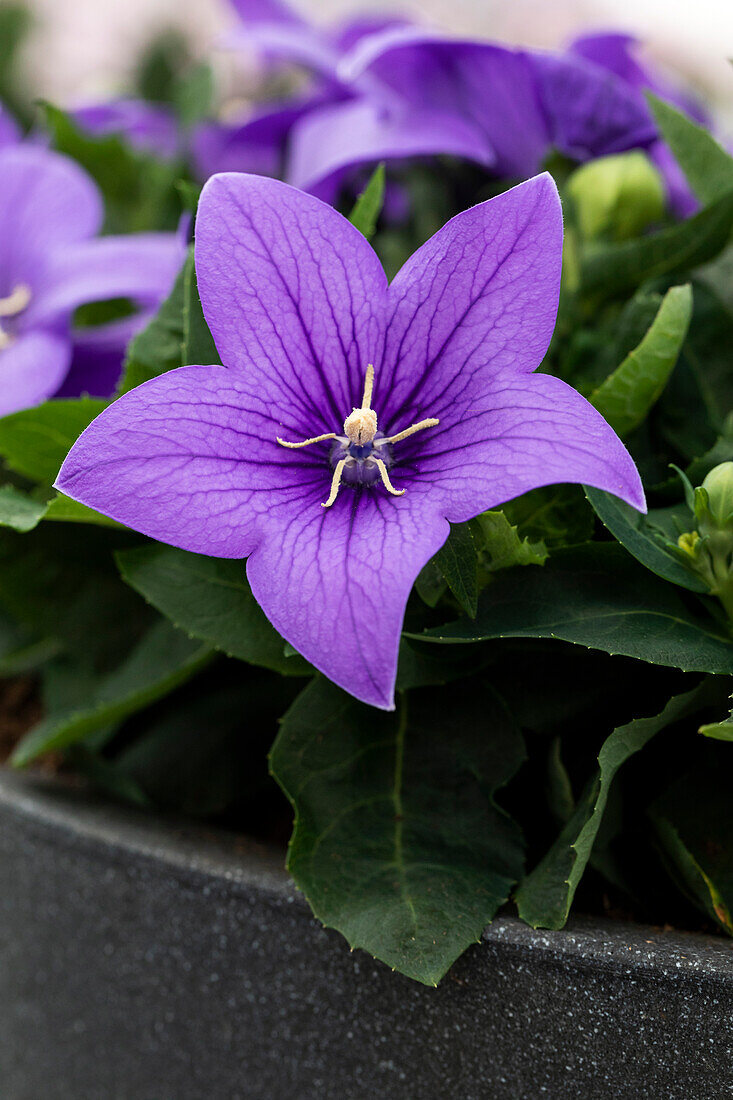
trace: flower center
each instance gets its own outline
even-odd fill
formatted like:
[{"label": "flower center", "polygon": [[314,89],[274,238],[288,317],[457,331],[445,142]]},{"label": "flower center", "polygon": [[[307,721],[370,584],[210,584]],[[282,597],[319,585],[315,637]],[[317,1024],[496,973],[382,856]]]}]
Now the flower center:
[{"label": "flower center", "polygon": [[344,436],[332,432],[298,442],[290,442],[277,437],[277,442],[286,448],[297,449],[328,440],[335,441],[330,453],[330,460],[333,471],[330,493],[322,507],[331,507],[335,501],[342,482],[352,485],[371,486],[380,480],[385,489],[393,496],[402,496],[406,490],[395,489],[390,480],[388,470],[392,463],[391,445],[404,439],[423,429],[435,426],[440,422],[437,418],[425,419],[388,438],[378,431],[377,415],[371,407],[374,377],[374,366],[368,365],[361,407],[353,409],[344,422]]},{"label": "flower center", "polygon": [[[26,284],[18,284],[7,297],[0,298],[0,318],[13,318],[25,310],[31,301],[31,290]],[[0,321],[0,351],[14,342],[15,337]]]}]

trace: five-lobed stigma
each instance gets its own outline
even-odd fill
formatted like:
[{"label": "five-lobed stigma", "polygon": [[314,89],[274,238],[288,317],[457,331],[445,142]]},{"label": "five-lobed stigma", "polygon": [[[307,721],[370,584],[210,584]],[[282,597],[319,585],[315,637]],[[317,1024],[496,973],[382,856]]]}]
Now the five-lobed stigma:
[{"label": "five-lobed stigma", "polygon": [[283,447],[297,449],[328,440],[335,440],[330,456],[333,470],[329,497],[321,506],[327,508],[333,505],[343,482],[354,485],[370,485],[381,479],[382,486],[393,496],[404,495],[405,489],[396,489],[391,483],[388,471],[392,461],[391,446],[424,429],[438,425],[438,418],[428,418],[414,424],[393,436],[385,437],[378,430],[377,416],[371,406],[374,378],[374,367],[370,363],[367,369],[361,406],[353,409],[344,422],[344,435],[327,433],[298,442],[289,442],[277,436],[277,442]]}]

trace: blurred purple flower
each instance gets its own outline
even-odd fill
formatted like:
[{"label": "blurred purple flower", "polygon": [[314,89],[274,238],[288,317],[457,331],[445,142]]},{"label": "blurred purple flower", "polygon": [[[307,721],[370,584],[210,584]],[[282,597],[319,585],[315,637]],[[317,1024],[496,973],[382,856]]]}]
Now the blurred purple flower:
[{"label": "blurred purple flower", "polygon": [[[20,143],[0,149],[0,408],[0,416],[32,406],[56,394],[65,382],[75,346],[70,323],[79,304],[125,297],[140,305],[154,306],[168,290],[183,259],[182,243],[172,234],[142,234],[96,238],[103,219],[102,200],[93,181],[73,161],[39,146]],[[97,366],[92,357],[82,378],[84,391],[100,394]],[[81,342],[93,340],[95,329],[84,330]],[[120,366],[125,345],[118,342],[117,361]],[[95,333],[109,345],[111,332]],[[127,324],[127,331],[142,320],[138,317]]]},{"label": "blurred purple flower", "polygon": [[[646,89],[676,106],[702,125],[709,127],[712,121],[703,104],[691,93],[675,84],[648,64],[642,64],[634,55],[640,44],[633,36],[617,33],[606,33],[580,37],[570,44],[570,52],[584,58],[616,75],[637,93],[640,106],[648,111],[643,94]],[[678,216],[687,217],[694,213],[699,205],[669,148],[663,141],[656,139],[647,151],[665,181],[671,207]]]},{"label": "blurred purple flower", "polygon": [[169,159],[174,159],[181,149],[178,124],[172,112],[164,107],[143,100],[127,99],[118,99],[110,101],[79,106],[70,113],[72,117],[81,129],[94,136],[116,135],[127,141],[134,149]]},{"label": "blurred purple flower", "polygon": [[21,139],[20,128],[8,111],[4,105],[0,102],[0,149],[10,145],[16,145]]},{"label": "blurred purple flower", "polygon": [[557,378],[533,373],[542,360],[554,329],[560,282],[563,219],[554,182],[545,174],[455,217],[412,256],[390,285],[367,239],[330,206],[279,181],[235,174],[215,176],[203,189],[196,226],[196,265],[203,309],[225,366],[186,366],[159,376],[114,402],[80,437],[62,467],[57,484],[65,493],[154,538],[197,553],[247,559],[247,574],[255,597],[277,630],[321,671],[360,700],[391,709],[403,612],[416,575],[447,538],[450,522],[463,522],[536,486],[568,481],[592,484],[644,509],[642,483],[627,451],[600,415],[577,393]]}]

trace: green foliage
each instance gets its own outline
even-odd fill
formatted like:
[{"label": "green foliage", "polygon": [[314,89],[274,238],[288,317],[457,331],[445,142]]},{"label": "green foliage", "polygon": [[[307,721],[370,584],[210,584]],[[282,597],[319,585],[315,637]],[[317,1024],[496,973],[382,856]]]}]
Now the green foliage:
[{"label": "green foliage", "polygon": [[494,793],[510,779],[523,759],[523,744],[505,708],[489,690],[478,685],[459,712],[443,692],[415,693],[396,715],[380,713],[358,703],[323,680],[313,681],[286,714],[271,754],[272,772],[294,805],[296,819],[287,865],[320,921],[341,931],[353,948],[361,948],[423,984],[436,984],[459,954],[479,937],[521,872],[522,848],[518,828],[494,805]]},{"label": "green foliage", "polygon": [[300,656],[285,657],[283,640],[269,623],[253,597],[247,581],[244,561],[206,557],[158,544],[148,544],[118,553],[117,560],[123,579],[182,630],[233,657],[289,675],[303,675],[311,670]]},{"label": "green foliage", "polygon": [[660,396],[676,363],[687,333],[692,312],[692,293],[689,285],[670,288],[663,299],[653,323],[639,345],[629,353],[620,365],[591,395],[590,400],[619,435],[623,438],[640,425]]},{"label": "green foliage", "polygon": [[598,771],[589,782],[560,834],[546,855],[521,883],[515,896],[520,917],[535,927],[562,928],[567,920],[576,890],[590,858],[606,808],[610,787],[620,767],[662,730],[686,718],[700,708],[701,688],[671,699],[659,715],[634,720],[618,728],[605,740],[598,757]]},{"label": "green foliage", "polygon": [[373,237],[383,207],[385,190],[385,166],[383,162],[377,166],[364,190],[359,196],[350,215],[350,221],[368,240]]},{"label": "green foliage", "polygon": [[20,532],[26,532],[34,528],[46,512],[46,504],[35,500],[11,486],[1,486],[0,491],[0,526],[9,527]]},{"label": "green foliage", "polygon": [[75,689],[84,688],[74,703],[59,711],[53,709],[25,736],[15,749],[11,761],[17,767],[23,767],[42,754],[68,746],[108,724],[119,721],[168,694],[204,667],[212,658],[213,650],[197,641],[193,641],[163,620],[153,627],[120,665],[108,674],[86,685],[78,667],[73,665],[69,673]]},{"label": "green foliage", "polygon": [[692,190],[701,203],[709,204],[733,191],[733,159],[704,127],[694,122],[681,111],[648,92],[647,98],[661,134],[670,147]]},{"label": "green foliage", "polygon": [[9,469],[42,485],[51,486],[55,480],[61,465],[71,447],[81,433],[106,406],[107,402],[92,398],[50,400],[37,407],[15,413],[0,419],[0,455]]},{"label": "green foliage", "polygon": [[633,290],[646,280],[669,277],[685,273],[717,256],[728,242],[733,228],[733,189],[720,197],[693,217],[656,233],[618,244],[600,245],[586,248],[581,265],[581,287],[584,294],[602,297],[609,297]]},{"label": "green foliage", "polygon": [[467,614],[473,617],[476,612],[478,597],[478,554],[471,525],[467,524],[451,525],[451,530],[447,541],[435,557],[436,565],[454,596]]},{"label": "green foliage", "polygon": [[543,540],[532,541],[527,537],[521,537],[517,526],[511,524],[503,510],[483,512],[474,522],[474,528],[477,532],[476,543],[480,547],[479,554],[480,569],[483,574],[489,574],[518,565],[543,565],[548,556],[548,551]]},{"label": "green foliage", "polygon": [[543,570],[525,570],[519,581],[514,570],[503,573],[480,595],[476,619],[465,618],[427,631],[418,637],[440,643],[466,643],[493,638],[556,638],[580,645],[685,670],[733,675],[733,643],[724,628],[705,615],[691,610],[672,587],[652,577],[620,547],[606,543],[555,552]]},{"label": "green foliage", "polygon": [[106,216],[105,228],[110,232],[127,232],[166,229],[174,230],[181,211],[181,205],[175,182],[180,173],[179,167],[132,148],[116,135],[95,136],[84,133],[67,113],[46,102],[44,106],[46,124],[56,149],[77,161],[96,181],[104,197]]},{"label": "green foliage", "polygon": [[214,342],[204,317],[197,285],[193,249],[190,249],[184,268],[182,363],[187,364],[220,364],[220,359]]},{"label": "green foliage", "polygon": [[159,375],[182,365],[183,359],[184,325],[184,307],[186,300],[186,285],[187,259],[177,277],[169,296],[163,301],[156,314],[146,327],[133,339],[129,345],[121,379],[118,388],[118,396]]}]

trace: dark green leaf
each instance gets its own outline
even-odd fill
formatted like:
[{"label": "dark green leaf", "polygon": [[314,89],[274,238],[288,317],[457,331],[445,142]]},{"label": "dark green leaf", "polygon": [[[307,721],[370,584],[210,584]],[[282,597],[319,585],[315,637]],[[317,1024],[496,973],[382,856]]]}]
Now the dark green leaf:
[{"label": "dark green leaf", "polygon": [[385,188],[385,163],[380,163],[373,173],[364,191],[360,194],[352,211],[349,220],[367,239],[371,239],[375,232],[377,223],[383,207]]},{"label": "dark green leaf", "polygon": [[467,643],[490,638],[521,637],[553,638],[686,671],[702,671],[725,674],[733,674],[733,642],[715,620],[690,610],[675,588],[651,576],[622,547],[612,544],[592,544],[555,553],[542,570],[508,571],[497,576],[480,597],[476,620],[466,618],[427,631],[416,637],[441,643]]},{"label": "dark green leaf", "polygon": [[159,622],[147,633],[139,644],[113,672],[95,682],[93,689],[74,707],[62,712],[53,710],[23,738],[13,754],[11,762],[16,766],[24,766],[41,754],[73,744],[100,727],[123,719],[164,696],[195,674],[211,660],[213,652],[208,646],[190,639],[163,620]]},{"label": "dark green leaf", "polygon": [[214,341],[204,317],[197,285],[193,251],[191,248],[184,269],[183,345],[182,360],[184,364],[198,364],[205,365],[221,363]]},{"label": "dark green leaf", "polygon": [[532,542],[526,537],[520,537],[517,526],[511,524],[504,511],[487,511],[478,516],[471,526],[475,533],[475,540],[479,547],[480,577],[483,586],[484,575],[518,565],[543,565],[549,554],[543,541]]},{"label": "dark green leaf", "polygon": [[472,530],[469,524],[451,525],[450,534],[445,544],[435,557],[435,562],[443,575],[451,591],[463,609],[471,616],[475,616],[478,597],[478,558]]},{"label": "dark green leaf", "polygon": [[702,593],[708,591],[707,585],[694,573],[686,568],[675,554],[668,549],[663,539],[654,527],[659,527],[661,518],[655,522],[655,512],[645,516],[615,496],[594,488],[586,487],[586,496],[603,524],[633,556],[653,572],[664,579],[693,591]]},{"label": "dark green leaf", "polygon": [[310,672],[310,667],[301,657],[285,657],[282,639],[270,624],[251,593],[247,580],[244,561],[206,557],[163,545],[151,543],[117,554],[117,560],[123,579],[184,632],[202,640],[233,657],[289,675],[302,675]]},{"label": "dark green leaf", "polygon": [[523,759],[522,740],[503,706],[488,688],[478,686],[459,713],[444,691],[418,693],[398,715],[379,712],[358,703],[324,680],[316,680],[303,692],[285,716],[271,755],[271,770],[295,807],[296,820],[287,865],[320,921],[341,931],[353,948],[363,948],[393,968],[425,984],[436,984],[460,953],[480,936],[522,870],[522,847],[518,829],[494,804],[493,795],[514,773]]},{"label": "dark green leaf", "polygon": [[588,863],[605,811],[611,784],[618,770],[630,756],[639,751],[661,730],[685,718],[701,708],[701,690],[696,690],[673,698],[659,715],[635,720],[614,730],[604,743],[598,757],[599,770],[587,786],[558,838],[545,856],[520,885],[515,896],[520,917],[534,927],[562,928],[567,920],[576,890]]},{"label": "dark green leaf", "polygon": [[582,263],[582,288],[585,293],[611,296],[633,290],[646,280],[683,273],[714,258],[726,245],[733,227],[733,192],[723,196],[691,218],[659,232],[617,245],[607,245],[588,248]]},{"label": "dark green leaf", "polygon": [[0,490],[0,526],[9,527],[17,531],[26,532],[34,528],[43,517],[46,511],[46,504],[35,500],[11,486],[2,486]]},{"label": "dark green leaf", "polygon": [[542,543],[552,549],[568,545],[575,545],[588,541],[592,536],[594,527],[593,514],[584,497],[581,487],[576,485],[553,485],[530,491],[503,506],[502,511],[516,528],[520,538]]},{"label": "dark green leaf", "polygon": [[91,398],[52,400],[34,408],[15,413],[0,419],[0,454],[10,469],[34,481],[47,486],[52,485],[69,450],[80,434],[107,405],[107,401]]},{"label": "dark green leaf", "polygon": [[[724,431],[725,419],[733,409],[733,374],[730,351],[733,344],[733,313],[715,291],[706,285],[694,283],[694,297],[695,307],[689,334],[681,355],[681,365],[688,365],[697,383],[711,424],[716,434]],[[682,419],[691,415],[689,407],[681,410]]]},{"label": "dark green leaf", "polygon": [[447,589],[445,578],[437,564],[436,559],[432,558],[423,568],[416,579],[415,584],[418,595],[428,607],[434,608]]},{"label": "dark green leaf", "polygon": [[133,339],[129,346],[117,396],[121,395],[150,379],[182,365],[183,359],[185,285],[186,267],[185,262],[176,279],[170,294],[146,328]]},{"label": "dark green leaf", "polygon": [[589,400],[623,439],[642,422],[661,394],[676,363],[687,333],[692,312],[692,291],[689,285],[671,288],[664,297],[654,321],[639,345],[631,351],[617,369],[594,391]]},{"label": "dark green leaf", "polygon": [[702,750],[695,764],[685,766],[684,773],[651,807],[650,814],[663,855],[673,876],[695,903],[726,931],[733,936],[733,804],[730,787],[730,746],[711,740],[701,744]]},{"label": "dark green leaf", "polygon": [[670,147],[692,190],[701,203],[710,204],[733,189],[733,159],[704,127],[694,122],[681,111],[647,91],[648,101],[662,136]]}]

